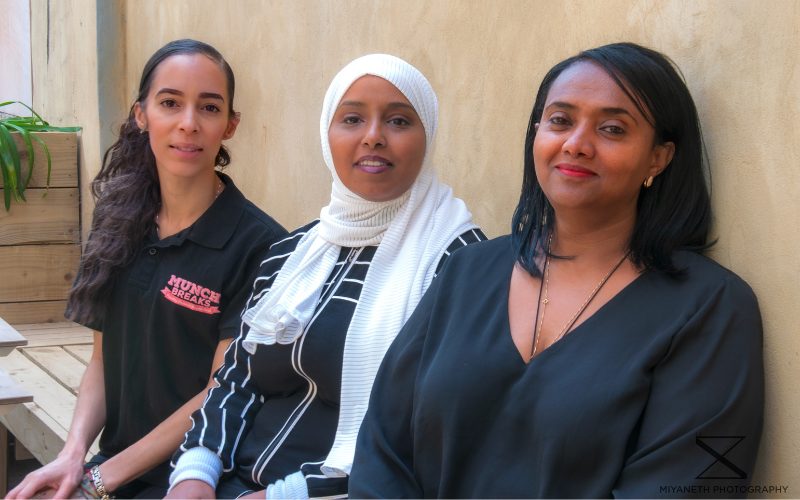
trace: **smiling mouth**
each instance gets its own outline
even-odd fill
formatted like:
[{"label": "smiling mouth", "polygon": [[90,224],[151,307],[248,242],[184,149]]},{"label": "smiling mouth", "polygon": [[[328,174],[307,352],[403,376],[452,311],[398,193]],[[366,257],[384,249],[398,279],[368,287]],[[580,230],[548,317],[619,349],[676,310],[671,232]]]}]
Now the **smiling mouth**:
[{"label": "smiling mouth", "polygon": [[590,170],[574,165],[562,164],[560,165],[556,165],[556,169],[565,175],[572,177],[589,177],[597,175]]},{"label": "smiling mouth", "polygon": [[358,160],[354,165],[354,167],[366,173],[375,174],[381,173],[393,167],[393,164],[387,160],[383,158],[369,157],[371,158],[363,158]]},{"label": "smiling mouth", "polygon": [[186,152],[190,153],[202,151],[204,149],[198,146],[188,145],[171,145],[170,147],[177,150],[182,152]]}]

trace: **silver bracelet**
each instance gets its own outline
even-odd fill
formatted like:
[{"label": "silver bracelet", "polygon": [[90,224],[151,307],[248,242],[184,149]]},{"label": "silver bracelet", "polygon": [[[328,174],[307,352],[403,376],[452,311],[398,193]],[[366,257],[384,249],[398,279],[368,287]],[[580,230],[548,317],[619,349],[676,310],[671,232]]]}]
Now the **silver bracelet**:
[{"label": "silver bracelet", "polygon": [[99,465],[95,465],[90,469],[90,473],[92,480],[94,486],[97,492],[100,496],[101,500],[109,500],[109,495],[103,483],[102,478],[100,472]]}]

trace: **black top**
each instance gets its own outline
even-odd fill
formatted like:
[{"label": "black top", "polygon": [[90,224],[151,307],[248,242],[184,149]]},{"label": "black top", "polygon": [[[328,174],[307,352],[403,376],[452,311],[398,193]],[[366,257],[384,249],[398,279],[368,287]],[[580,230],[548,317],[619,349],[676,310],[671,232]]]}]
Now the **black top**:
[{"label": "black top", "polygon": [[707,258],[686,251],[674,254],[676,264],[687,270],[684,279],[674,279],[656,271],[645,272],[570,333],[526,364],[511,339],[508,318],[508,295],[514,257],[509,236],[471,246],[454,255],[420,303],[386,355],[374,385],[368,411],[361,428],[350,483],[352,497],[636,497],[743,496],[756,457],[762,426],[763,400],[762,335],[760,313],[752,290],[740,278]]},{"label": "black top", "polygon": [[[211,390],[202,410],[193,414],[194,425],[181,449],[204,446],[221,456],[224,471],[237,477],[243,489],[261,489],[290,474],[302,470],[311,497],[347,493],[347,478],[325,478],[319,469],[331,449],[338,423],[343,354],[347,331],[360,296],[364,280],[378,246],[359,248],[342,248],[337,263],[323,289],[313,318],[302,336],[290,345],[258,345],[252,356],[241,346],[250,328],[239,320],[234,323],[242,332],[226,354],[224,367],[214,375],[220,386]],[[315,221],[291,233],[289,237],[273,245],[261,266],[248,307],[252,307],[270,288],[276,276],[304,234],[319,221]],[[487,239],[480,230],[471,230],[454,239],[439,261],[437,271],[451,253],[468,244]]]},{"label": "black top", "polygon": [[[136,442],[204,388],[208,382],[214,353],[220,340],[234,337],[239,331],[225,326],[227,316],[237,317],[246,298],[253,273],[269,245],[286,234],[286,230],[245,198],[228,176],[220,175],[226,187],[205,213],[191,226],[176,234],[159,241],[154,229],[136,260],[119,273],[102,323],[85,325],[102,332],[105,388],[106,422],[100,441],[101,454],[110,457]],[[166,462],[143,477],[146,482],[168,486],[169,466]]]}]

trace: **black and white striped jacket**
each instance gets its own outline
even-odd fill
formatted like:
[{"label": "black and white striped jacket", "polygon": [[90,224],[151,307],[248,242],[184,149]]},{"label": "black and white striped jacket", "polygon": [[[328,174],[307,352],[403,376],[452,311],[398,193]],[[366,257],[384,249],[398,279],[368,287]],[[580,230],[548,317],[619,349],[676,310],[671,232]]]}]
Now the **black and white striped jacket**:
[{"label": "black and white striped jacket", "polygon": [[[357,248],[342,248],[337,263],[323,288],[317,308],[303,335],[293,345],[259,345],[252,356],[241,345],[250,328],[239,321],[240,334],[226,352],[224,365],[215,375],[216,387],[210,390],[202,408],[192,415],[193,425],[174,458],[174,464],[186,450],[202,446],[219,457],[224,478],[234,476],[249,489],[260,489],[301,470],[311,497],[346,496],[348,478],[328,478],[319,471],[334,440],[338,418],[343,350],[348,327],[361,293],[362,286],[377,246]],[[249,309],[268,292],[280,270],[304,234],[319,221],[313,221],[273,245],[260,267],[247,303]],[[448,256],[461,247],[487,239],[479,229],[466,232],[455,239],[441,257],[436,270],[437,274]]]}]

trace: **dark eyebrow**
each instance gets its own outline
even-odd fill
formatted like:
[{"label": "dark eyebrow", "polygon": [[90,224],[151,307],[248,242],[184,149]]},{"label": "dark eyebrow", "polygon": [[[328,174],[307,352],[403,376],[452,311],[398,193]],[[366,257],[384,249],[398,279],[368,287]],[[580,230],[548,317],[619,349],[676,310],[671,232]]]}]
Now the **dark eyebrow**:
[{"label": "dark eyebrow", "polygon": [[388,105],[389,108],[406,108],[416,112],[416,110],[409,104],[402,102],[393,102]]},{"label": "dark eyebrow", "polygon": [[544,109],[546,110],[547,109],[553,107],[561,109],[573,110],[577,107],[573,105],[565,102],[559,101],[554,101],[546,106]]},{"label": "dark eyebrow", "polygon": [[224,99],[221,94],[209,92],[201,92],[199,95],[200,98],[205,99],[216,99],[224,102]]},{"label": "dark eyebrow", "polygon": [[[224,102],[224,98],[220,94],[211,92],[201,92],[198,96],[202,99],[216,99]],[[162,94],[168,94],[172,95],[183,96],[184,94],[183,92],[176,89],[168,88],[161,88],[156,94],[156,96]]]},{"label": "dark eyebrow", "polygon": [[637,121],[634,115],[624,108],[612,107],[601,108],[605,114],[618,115],[622,114],[627,115],[636,123],[638,124],[638,119]]},{"label": "dark eyebrow", "polygon": [[363,107],[364,103],[357,101],[342,101],[339,103],[339,107],[346,106],[359,107]]},{"label": "dark eyebrow", "polygon": [[[631,112],[624,108],[616,107],[606,107],[600,109],[604,114],[619,115],[623,114],[628,116],[638,125],[638,121],[635,117]],[[573,110],[578,108],[574,105],[566,102],[560,101],[554,101],[545,107],[545,109],[555,107],[560,109]]]},{"label": "dark eyebrow", "polygon": [[[387,108],[407,108],[416,112],[416,110],[409,104],[402,102],[392,102],[388,104]],[[360,107],[364,107],[366,104],[360,101],[355,101],[349,100],[347,101],[340,101],[339,107],[345,106]]]}]

